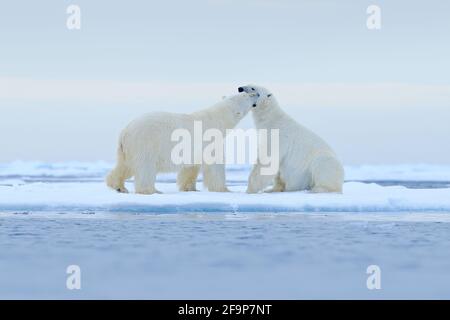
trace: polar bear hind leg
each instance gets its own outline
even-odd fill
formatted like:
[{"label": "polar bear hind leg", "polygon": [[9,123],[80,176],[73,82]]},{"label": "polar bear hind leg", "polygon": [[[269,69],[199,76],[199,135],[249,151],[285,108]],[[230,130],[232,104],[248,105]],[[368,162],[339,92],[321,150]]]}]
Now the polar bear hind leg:
[{"label": "polar bear hind leg", "polygon": [[344,171],[341,164],[333,157],[319,157],[312,163],[311,170],[311,175],[312,179],[311,184],[311,193],[328,193],[333,192],[338,193],[342,193],[342,188],[344,180]]},{"label": "polar bear hind leg", "polygon": [[221,164],[213,164],[209,165],[205,164],[203,166],[203,182],[204,184],[210,192],[230,192],[226,186],[225,177],[225,166]]},{"label": "polar bear hind leg", "polygon": [[179,170],[177,177],[177,184],[179,188],[180,191],[197,191],[196,188],[196,183],[200,168],[200,166],[187,166],[189,167],[184,167]]},{"label": "polar bear hind leg", "polygon": [[155,185],[156,177],[156,171],[149,169],[145,170],[141,170],[141,172],[137,173],[135,177],[135,192],[138,194],[144,194],[148,195],[156,193],[162,193],[156,189],[154,183]]},{"label": "polar bear hind leg", "polygon": [[162,193],[156,189],[155,186],[156,177],[157,173],[155,160],[147,157],[141,157],[135,165],[135,192],[139,194],[147,194]]},{"label": "polar bear hind leg", "polygon": [[119,147],[117,153],[117,162],[116,166],[108,175],[106,181],[108,186],[113,189],[119,192],[124,193],[128,193],[128,191],[125,187],[125,180],[129,179],[132,175],[130,170],[125,163],[125,158],[121,147]]}]

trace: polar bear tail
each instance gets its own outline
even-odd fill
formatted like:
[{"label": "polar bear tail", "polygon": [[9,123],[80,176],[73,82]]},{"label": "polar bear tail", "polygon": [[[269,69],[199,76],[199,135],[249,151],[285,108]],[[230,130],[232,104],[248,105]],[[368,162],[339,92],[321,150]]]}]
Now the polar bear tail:
[{"label": "polar bear tail", "polygon": [[125,180],[131,177],[130,171],[126,165],[125,160],[125,155],[123,149],[122,143],[120,143],[117,152],[117,162],[116,166],[108,175],[106,179],[106,184],[111,188],[119,192],[126,193],[129,191],[125,187]]}]

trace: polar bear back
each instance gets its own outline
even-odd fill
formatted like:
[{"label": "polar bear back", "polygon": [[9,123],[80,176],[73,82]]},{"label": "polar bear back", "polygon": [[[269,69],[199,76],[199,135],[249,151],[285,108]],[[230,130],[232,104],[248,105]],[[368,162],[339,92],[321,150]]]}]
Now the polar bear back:
[{"label": "polar bear back", "polygon": [[155,164],[157,170],[161,172],[166,172],[174,170],[175,166],[171,160],[171,151],[177,142],[171,140],[171,133],[178,129],[185,129],[191,132],[193,131],[193,125],[194,121],[192,115],[164,112],[156,112],[152,113],[148,113],[132,121],[122,132],[120,136],[120,142],[127,161],[132,165],[142,158],[146,158],[150,162]]},{"label": "polar bear back", "polygon": [[[323,139],[306,127],[302,125],[286,114],[283,115],[271,121],[266,121],[263,123],[257,123],[257,127],[260,129],[278,129],[279,133],[280,161],[291,159],[295,159],[303,163],[307,163],[310,157],[319,155],[320,154],[329,154],[335,156],[335,154],[331,148]],[[292,155],[296,155],[293,158]]]}]

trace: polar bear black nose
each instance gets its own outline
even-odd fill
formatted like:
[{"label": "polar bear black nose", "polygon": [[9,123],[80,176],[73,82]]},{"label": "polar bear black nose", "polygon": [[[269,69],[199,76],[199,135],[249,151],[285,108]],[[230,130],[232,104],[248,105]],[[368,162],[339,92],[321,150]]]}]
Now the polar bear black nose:
[{"label": "polar bear black nose", "polygon": [[238,90],[238,92],[243,92],[244,90],[244,88],[243,87],[239,87]]}]

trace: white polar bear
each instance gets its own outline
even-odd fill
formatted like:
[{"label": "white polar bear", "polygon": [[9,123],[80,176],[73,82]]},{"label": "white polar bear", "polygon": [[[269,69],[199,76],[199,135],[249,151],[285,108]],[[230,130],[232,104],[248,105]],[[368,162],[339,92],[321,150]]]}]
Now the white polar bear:
[{"label": "white polar bear", "polygon": [[134,176],[136,193],[145,194],[160,193],[155,188],[156,174],[162,172],[174,172],[178,171],[177,182],[180,191],[195,191],[197,177],[201,166],[203,170],[204,183],[209,191],[223,192],[228,191],[226,185],[224,164],[194,164],[195,162],[188,164],[176,164],[171,157],[171,153],[176,144],[171,138],[172,133],[177,129],[187,129],[192,137],[194,136],[194,121],[201,121],[203,130],[212,129],[219,130],[225,138],[227,129],[232,129],[249,111],[256,102],[256,94],[242,93],[225,99],[211,107],[191,114],[181,114],[162,112],[149,113],[131,122],[120,134],[117,156],[117,165],[109,174],[106,180],[108,186],[120,192],[128,192],[124,184],[125,180]]},{"label": "white polar bear", "polygon": [[[252,110],[255,126],[259,129],[279,129],[279,171],[273,175],[261,175],[262,164],[259,158],[250,175],[247,192],[255,193],[263,190],[272,183],[273,187],[269,192],[308,190],[312,192],[342,192],[344,177],[344,168],[333,151],[324,140],[295,121],[280,108],[274,96],[266,88],[251,85],[238,88],[239,92],[255,93],[259,96],[256,105]],[[269,138],[267,143],[274,143]]]}]

